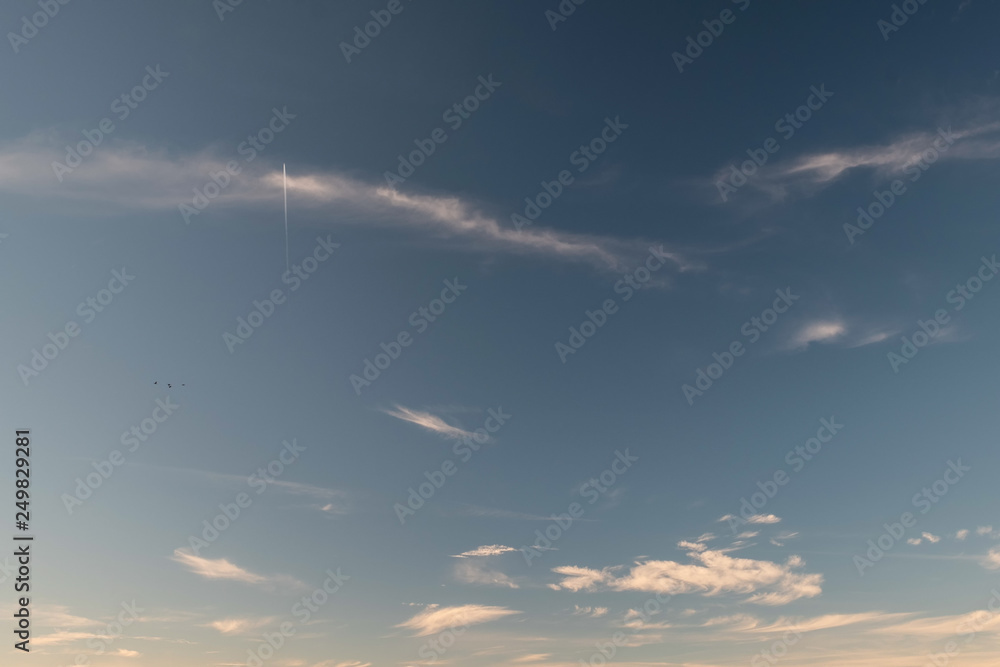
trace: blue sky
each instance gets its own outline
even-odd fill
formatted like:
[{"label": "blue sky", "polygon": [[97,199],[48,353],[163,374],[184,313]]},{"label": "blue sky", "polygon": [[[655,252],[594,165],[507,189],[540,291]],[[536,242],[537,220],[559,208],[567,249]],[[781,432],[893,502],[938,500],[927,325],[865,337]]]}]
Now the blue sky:
[{"label": "blue sky", "polygon": [[[1000,7],[985,0],[802,3],[778,7],[754,0],[674,3],[246,2],[15,2],[0,9],[6,41],[0,146],[0,267],[6,286],[1,391],[7,432],[31,430],[31,658],[8,644],[8,657],[50,667],[86,664],[323,667],[446,665],[833,666],[995,665],[1000,648],[1000,521],[995,517],[999,285],[1000,57],[995,33]],[[0,560],[5,618],[15,612],[13,556]],[[282,165],[287,165],[288,245],[284,220]],[[14,456],[0,486],[14,496]]]}]

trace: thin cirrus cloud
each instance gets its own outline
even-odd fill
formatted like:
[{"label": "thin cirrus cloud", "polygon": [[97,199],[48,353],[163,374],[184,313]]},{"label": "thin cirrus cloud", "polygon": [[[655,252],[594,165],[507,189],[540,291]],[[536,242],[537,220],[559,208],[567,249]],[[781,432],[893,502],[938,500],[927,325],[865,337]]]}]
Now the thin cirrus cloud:
[{"label": "thin cirrus cloud", "polygon": [[[781,518],[773,514],[757,514],[751,516],[745,520],[746,523],[753,524],[776,524],[781,522]],[[738,517],[731,514],[727,514],[716,520],[719,522],[723,522],[733,520],[739,520],[744,521],[743,517]]]},{"label": "thin cirrus cloud", "polygon": [[473,433],[451,425],[446,422],[440,417],[429,412],[414,410],[397,405],[391,410],[383,410],[384,413],[401,420],[414,424],[448,439],[459,440],[473,436]]},{"label": "thin cirrus cloud", "polygon": [[413,630],[416,636],[427,636],[453,628],[464,627],[493,621],[521,613],[504,607],[470,604],[464,605],[441,607],[437,605],[430,605],[425,609],[404,622],[395,626]]},{"label": "thin cirrus cloud", "polygon": [[224,635],[241,635],[246,634],[272,623],[276,620],[276,617],[245,617],[241,618],[229,618],[216,620],[209,623],[205,626],[216,630]]},{"label": "thin cirrus cloud", "polygon": [[461,583],[467,584],[500,587],[516,589],[520,587],[511,577],[500,571],[489,567],[480,560],[463,560],[455,563],[454,572],[455,579]]},{"label": "thin cirrus cloud", "polygon": [[[990,160],[1000,158],[1000,122],[993,120],[998,101],[988,101],[975,105],[980,115],[954,131],[949,124],[929,130],[906,133],[888,144],[862,146],[822,151],[762,167],[749,179],[745,187],[755,188],[777,202],[794,193],[809,195],[833,183],[853,170],[862,169],[872,170],[879,179],[895,178],[924,159],[924,155],[942,135],[950,137],[951,143],[944,151],[936,151],[939,157],[923,162],[924,166],[940,161],[971,160]],[[716,183],[729,177],[729,164],[712,176],[711,187],[716,190]]]},{"label": "thin cirrus cloud", "polygon": [[783,605],[799,599],[818,596],[822,591],[823,575],[799,572],[804,563],[799,556],[791,556],[783,563],[732,557],[723,551],[708,549],[702,544],[682,543],[678,546],[687,549],[691,564],[665,560],[638,562],[626,573],[621,576],[614,574],[621,566],[601,570],[572,566],[558,567],[552,571],[563,576],[562,581],[549,587],[573,591],[596,590],[637,591],[648,593],[675,594],[695,593],[710,597],[726,593],[746,595],[745,602],[763,605]]},{"label": "thin cirrus cloud", "polygon": [[515,548],[501,545],[484,545],[472,550],[451,556],[454,558],[484,557],[500,555],[500,554],[519,551]]},{"label": "thin cirrus cloud", "polygon": [[[338,212],[337,219],[348,225],[353,222],[399,228],[449,242],[457,242],[467,249],[584,263],[604,272],[635,266],[648,254],[649,241],[574,233],[536,226],[521,229],[479,210],[470,202],[454,196],[406,193],[329,171],[298,171],[293,168],[287,179],[288,193],[297,206]],[[0,192],[31,200],[33,211],[41,205],[67,214],[90,210],[101,214],[121,210],[175,211],[179,225],[184,223],[179,207],[183,202],[191,206],[195,188],[203,188],[213,173],[225,171],[228,158],[221,158],[212,150],[178,155],[133,143],[113,142],[99,148],[61,182],[56,180],[51,164],[64,159],[65,150],[53,131],[38,132],[0,146]],[[241,165],[242,171],[212,200],[206,211],[190,216],[190,225],[225,209],[251,210],[280,201],[283,184],[282,170],[271,169],[261,162]],[[669,247],[665,252],[677,271],[701,269],[703,263]]]},{"label": "thin cirrus cloud", "polygon": [[223,558],[215,559],[210,559],[198,556],[183,548],[177,548],[170,559],[186,567],[191,572],[207,579],[233,581],[246,584],[262,586],[266,588],[287,587],[301,589],[306,588],[303,583],[292,577],[285,575],[264,576],[246,570]]}]

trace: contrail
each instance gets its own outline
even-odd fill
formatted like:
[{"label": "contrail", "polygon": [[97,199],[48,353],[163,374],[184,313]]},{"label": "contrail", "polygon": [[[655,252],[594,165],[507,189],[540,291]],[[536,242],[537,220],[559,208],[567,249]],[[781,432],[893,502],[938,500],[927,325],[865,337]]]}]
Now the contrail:
[{"label": "contrail", "polygon": [[283,162],[283,178],[284,200],[285,228],[286,254],[286,272],[289,268],[289,257],[288,234],[288,223],[287,200],[287,177],[285,165]]}]

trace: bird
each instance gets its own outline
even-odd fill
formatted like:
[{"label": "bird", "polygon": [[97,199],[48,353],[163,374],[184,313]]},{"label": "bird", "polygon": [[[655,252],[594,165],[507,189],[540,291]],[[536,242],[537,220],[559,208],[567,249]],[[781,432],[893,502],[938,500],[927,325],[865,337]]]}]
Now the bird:
[{"label": "bird", "polygon": [[154,385],[158,384],[158,382],[156,381],[154,381]]},{"label": "bird", "polygon": [[172,385],[168,383],[168,388],[172,388]]}]

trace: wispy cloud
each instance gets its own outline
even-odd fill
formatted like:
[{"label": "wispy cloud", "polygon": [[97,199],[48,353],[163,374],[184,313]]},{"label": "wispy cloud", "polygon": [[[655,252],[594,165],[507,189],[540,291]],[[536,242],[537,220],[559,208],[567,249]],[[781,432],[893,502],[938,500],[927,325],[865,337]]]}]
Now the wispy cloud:
[{"label": "wispy cloud", "polygon": [[[976,104],[982,113],[981,117],[967,122],[964,126],[953,131],[947,122],[943,127],[905,134],[886,144],[833,149],[810,154],[763,167],[749,181],[746,187],[755,188],[775,200],[782,200],[794,193],[808,195],[831,184],[853,170],[864,169],[871,170],[877,179],[883,180],[896,177],[923,159],[923,154],[936,142],[947,149],[940,151],[938,161],[1000,159],[1000,122],[994,121],[996,100]],[[728,175],[728,165],[712,176],[711,186]],[[943,137],[947,137],[951,144],[945,144]]]},{"label": "wispy cloud", "polygon": [[467,431],[449,424],[440,417],[429,412],[410,409],[397,404],[393,410],[383,410],[384,413],[401,420],[412,423],[449,439],[459,440],[473,436],[472,432]]},{"label": "wispy cloud", "polygon": [[225,559],[209,559],[192,554],[189,550],[182,548],[177,548],[171,558],[192,572],[207,579],[236,581],[241,583],[271,587],[280,586],[284,587],[305,588],[304,584],[290,576],[284,575],[265,576],[256,574],[238,566]]},{"label": "wispy cloud", "polygon": [[591,606],[582,607],[578,605],[574,605],[573,616],[584,616],[594,618],[599,618],[607,615],[608,611],[609,611],[607,607],[589,607]]},{"label": "wispy cloud", "polygon": [[521,613],[504,607],[477,605],[476,604],[442,607],[435,605],[431,605],[406,621],[396,626],[413,630],[416,636],[428,636],[452,628],[462,627],[485,623]]},{"label": "wispy cloud", "polygon": [[[518,230],[510,223],[478,210],[473,204],[454,196],[406,193],[328,171],[299,171],[288,174],[288,191],[299,206],[338,210],[342,215],[332,216],[346,224],[356,221],[423,234],[445,242],[460,243],[464,249],[585,263],[604,271],[632,267],[647,255],[649,242],[574,233],[534,226]],[[178,155],[142,145],[112,141],[95,151],[86,162],[58,183],[50,165],[64,158],[63,144],[52,130],[0,145],[0,190],[70,213],[85,207],[95,212],[143,210],[176,211],[180,222],[179,204],[192,200],[194,188],[204,186],[213,172],[224,171],[228,159],[211,150]],[[243,171],[212,201],[209,211],[248,210],[281,200],[282,172],[259,161],[243,165]],[[700,263],[675,250],[666,249],[677,271],[700,268]]]},{"label": "wispy cloud", "polygon": [[835,321],[818,321],[809,323],[801,327],[793,337],[790,344],[794,348],[801,348],[808,347],[810,343],[817,342],[828,342],[835,341],[846,333],[846,328],[843,322]]},{"label": "wispy cloud", "polygon": [[230,618],[213,621],[205,625],[216,630],[224,635],[244,635],[274,622],[277,617],[243,617],[241,618]]},{"label": "wispy cloud", "polygon": [[[781,522],[781,518],[772,514],[757,514],[745,519],[746,523],[753,524],[775,524]],[[743,521],[742,517],[738,517],[732,514],[728,514],[721,517],[716,521],[721,522],[725,522],[731,520],[738,520]]]},{"label": "wispy cloud", "polygon": [[465,560],[455,563],[454,574],[457,581],[467,584],[484,585],[511,588],[519,588],[518,584],[510,577],[501,571],[491,568],[481,561],[474,561]]},{"label": "wispy cloud", "polygon": [[517,552],[516,548],[500,545],[485,545],[470,551],[451,556],[454,558],[484,557],[493,556],[511,552]]}]

